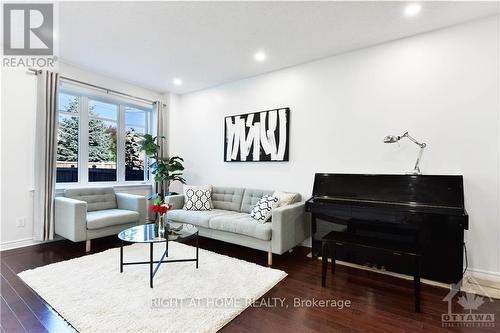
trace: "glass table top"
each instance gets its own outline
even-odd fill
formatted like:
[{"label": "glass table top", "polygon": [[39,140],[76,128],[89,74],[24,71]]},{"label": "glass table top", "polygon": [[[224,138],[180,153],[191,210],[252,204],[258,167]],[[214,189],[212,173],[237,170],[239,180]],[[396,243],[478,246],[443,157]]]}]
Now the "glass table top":
[{"label": "glass table top", "polygon": [[[132,227],[119,233],[118,236],[123,241],[139,243],[165,242],[167,238],[158,237],[158,232],[155,228],[155,224],[151,223]],[[168,222],[165,227],[166,231],[168,230],[168,240],[171,241],[186,239],[196,234],[199,230],[194,225],[174,222]]]}]

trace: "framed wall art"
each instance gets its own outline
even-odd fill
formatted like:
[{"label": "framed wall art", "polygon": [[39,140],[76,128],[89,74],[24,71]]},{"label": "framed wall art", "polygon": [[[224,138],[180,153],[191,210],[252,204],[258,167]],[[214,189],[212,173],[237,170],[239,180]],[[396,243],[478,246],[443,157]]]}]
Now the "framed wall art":
[{"label": "framed wall art", "polygon": [[224,161],[228,162],[289,161],[289,126],[290,108],[275,109],[245,114],[230,116],[225,117],[224,126],[225,130],[224,137]]}]

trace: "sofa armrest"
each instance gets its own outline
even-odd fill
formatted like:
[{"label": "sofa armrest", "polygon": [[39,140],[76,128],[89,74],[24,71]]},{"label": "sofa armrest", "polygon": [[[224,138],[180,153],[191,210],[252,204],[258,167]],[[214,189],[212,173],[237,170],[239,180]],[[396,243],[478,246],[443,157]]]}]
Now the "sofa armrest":
[{"label": "sofa armrest", "polygon": [[72,241],[77,242],[86,240],[86,234],[87,226],[86,224],[87,202],[64,197],[55,197],[55,233],[63,237]]},{"label": "sofa armrest", "polygon": [[281,254],[291,249],[309,237],[310,229],[308,221],[306,221],[305,212],[305,202],[300,202],[273,209],[271,225],[272,230],[271,249],[273,253]]},{"label": "sofa armrest", "polygon": [[169,203],[172,204],[173,207],[171,208],[176,209],[182,209],[184,205],[184,195],[172,195],[168,196],[165,196],[164,201],[165,203]]},{"label": "sofa armrest", "polygon": [[147,211],[147,200],[145,196],[136,195],[125,193],[115,193],[118,209],[122,209],[135,211],[139,213],[140,217],[139,218],[139,224],[143,224],[146,223]]}]

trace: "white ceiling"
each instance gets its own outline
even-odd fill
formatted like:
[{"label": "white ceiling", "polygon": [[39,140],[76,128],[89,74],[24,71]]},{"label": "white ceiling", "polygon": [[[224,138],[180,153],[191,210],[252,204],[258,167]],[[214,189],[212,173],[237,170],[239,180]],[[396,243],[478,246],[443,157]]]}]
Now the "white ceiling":
[{"label": "white ceiling", "polygon": [[[328,56],[432,30],[499,13],[499,2],[422,2],[422,12],[417,16],[410,18],[404,16],[403,11],[406,4],[400,2],[183,2],[59,2],[59,37],[60,57],[64,61],[98,73],[130,82],[161,92],[185,93],[252,76]],[[266,61],[259,63],[254,60],[253,55],[257,50],[264,50],[267,55]],[[175,86],[171,81],[177,77],[183,80],[182,86]]]}]

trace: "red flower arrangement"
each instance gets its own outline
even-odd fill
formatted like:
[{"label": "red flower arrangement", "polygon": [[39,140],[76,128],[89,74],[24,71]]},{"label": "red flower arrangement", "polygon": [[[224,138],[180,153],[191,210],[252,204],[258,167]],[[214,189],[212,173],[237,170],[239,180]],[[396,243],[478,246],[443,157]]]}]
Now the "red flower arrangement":
[{"label": "red flower arrangement", "polygon": [[168,203],[165,203],[160,200],[155,200],[155,201],[151,206],[152,211],[159,214],[164,214],[170,210],[171,208],[172,210],[172,204]]}]

